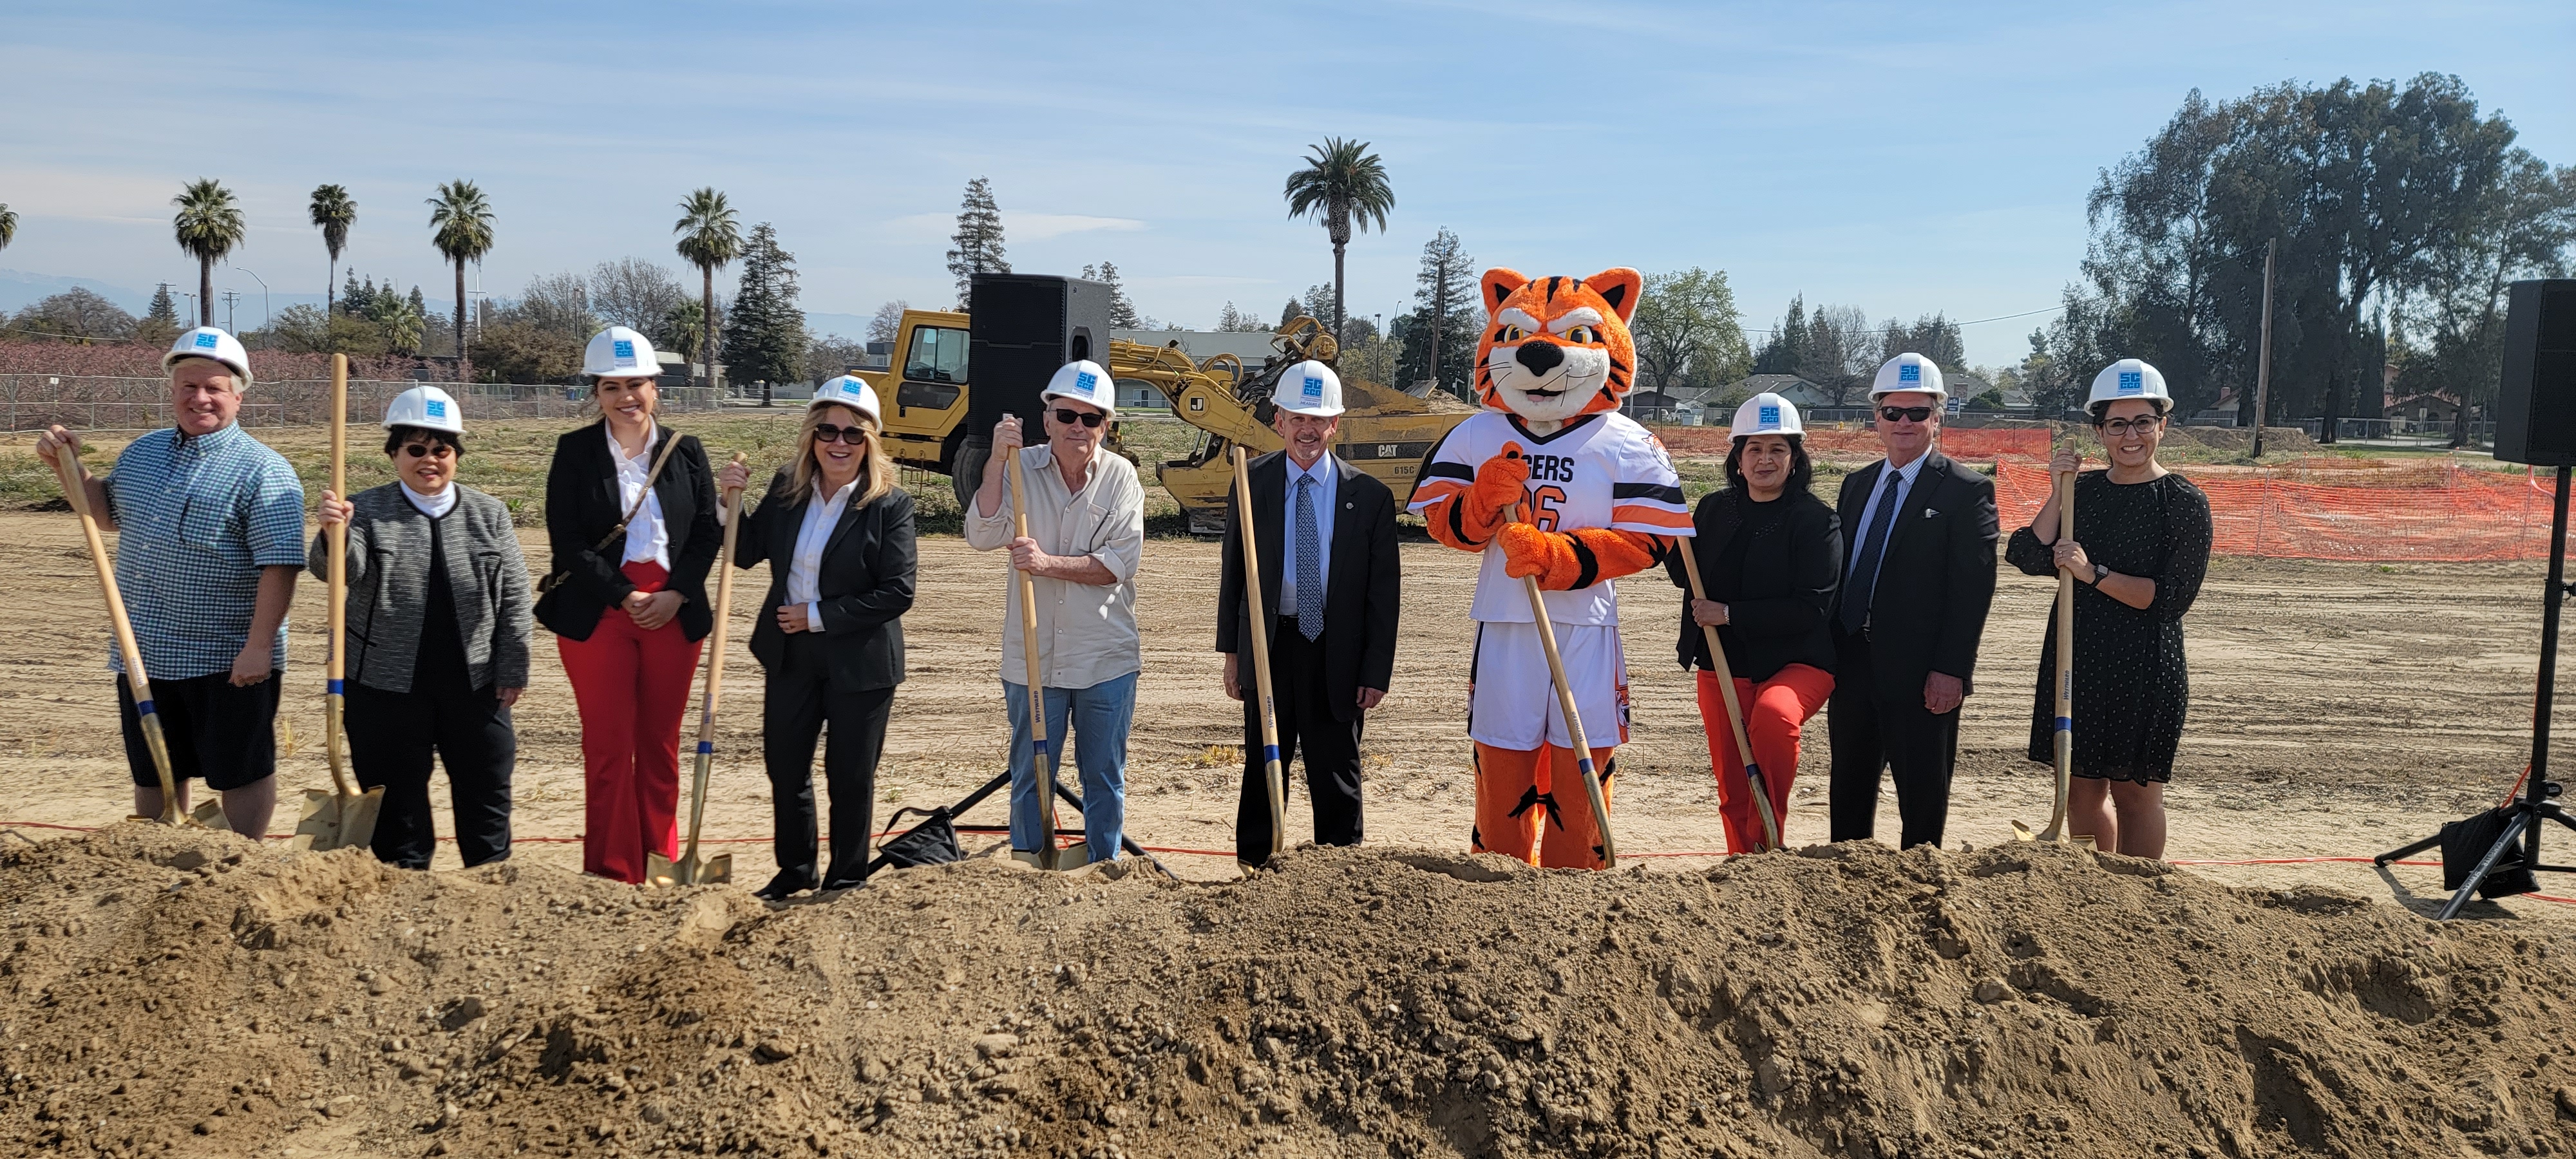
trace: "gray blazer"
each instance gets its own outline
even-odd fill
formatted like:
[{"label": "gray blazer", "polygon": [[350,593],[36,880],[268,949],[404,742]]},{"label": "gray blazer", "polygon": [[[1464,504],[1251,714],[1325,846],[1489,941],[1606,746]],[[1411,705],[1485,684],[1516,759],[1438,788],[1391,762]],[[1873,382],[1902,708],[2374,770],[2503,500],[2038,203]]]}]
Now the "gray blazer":
[{"label": "gray blazer", "polygon": [[[431,521],[405,498],[399,483],[390,483],[350,496],[355,511],[349,527],[347,565],[347,678],[385,692],[411,692],[429,583]],[[508,509],[496,497],[453,483],[459,500],[442,520],[441,545],[468,669],[476,689],[526,687],[529,678],[532,613],[531,585]],[[327,579],[327,541],[317,534],[308,557],[311,574]]]}]

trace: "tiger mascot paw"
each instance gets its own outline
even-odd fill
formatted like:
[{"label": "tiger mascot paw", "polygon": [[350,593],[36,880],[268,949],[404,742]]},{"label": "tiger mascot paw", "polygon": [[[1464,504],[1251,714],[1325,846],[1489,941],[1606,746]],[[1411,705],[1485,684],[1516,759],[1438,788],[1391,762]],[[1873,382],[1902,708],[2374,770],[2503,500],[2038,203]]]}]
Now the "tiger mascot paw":
[{"label": "tiger mascot paw", "polygon": [[1530,467],[1513,446],[1505,453],[1488,459],[1477,468],[1474,481],[1461,499],[1460,524],[1467,537],[1480,544],[1493,538],[1497,528],[1505,525],[1511,507],[1525,500]]}]

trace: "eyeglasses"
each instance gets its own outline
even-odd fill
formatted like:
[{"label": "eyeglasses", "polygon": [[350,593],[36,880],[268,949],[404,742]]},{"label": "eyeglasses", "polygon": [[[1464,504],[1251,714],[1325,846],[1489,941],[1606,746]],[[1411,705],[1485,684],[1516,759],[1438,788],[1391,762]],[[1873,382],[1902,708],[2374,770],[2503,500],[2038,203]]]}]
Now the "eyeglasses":
[{"label": "eyeglasses", "polygon": [[842,427],[826,423],[814,426],[814,436],[817,443],[829,443],[837,441],[851,445],[864,445],[867,429],[859,426]]},{"label": "eyeglasses", "polygon": [[2112,419],[2096,423],[2097,429],[2112,437],[2125,437],[2134,433],[2148,433],[2158,428],[2163,421],[2163,416],[2144,416],[2134,419]]},{"label": "eyeglasses", "polygon": [[456,453],[456,447],[441,443],[407,444],[402,447],[402,453],[409,457],[416,458],[445,459],[453,457]]},{"label": "eyeglasses", "polygon": [[1080,412],[1065,408],[1055,408],[1052,413],[1059,424],[1070,426],[1078,421],[1083,425],[1090,428],[1099,428],[1107,417],[1100,412]]},{"label": "eyeglasses", "polygon": [[1902,407],[1884,406],[1877,411],[1881,419],[1888,422],[1911,421],[1917,423],[1927,422],[1933,412],[1933,408],[1928,406]]}]

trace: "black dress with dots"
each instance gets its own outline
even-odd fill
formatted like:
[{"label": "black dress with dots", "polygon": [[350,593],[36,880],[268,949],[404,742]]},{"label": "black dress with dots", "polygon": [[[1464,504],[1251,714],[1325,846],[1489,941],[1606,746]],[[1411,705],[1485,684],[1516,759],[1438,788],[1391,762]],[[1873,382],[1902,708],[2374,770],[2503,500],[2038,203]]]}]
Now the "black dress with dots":
[{"label": "black dress with dots", "polygon": [[[2075,776],[2149,783],[2169,781],[2189,700],[2182,619],[2195,600],[2204,578],[2212,541],[2211,511],[2205,494],[2177,473],[2136,484],[2114,484],[2103,470],[2080,473],[2075,484],[2075,538],[2090,560],[2123,575],[2154,579],[2156,595],[2148,609],[2130,608],[2081,579],[2075,586],[2072,771]],[[2053,606],[2035,687],[2029,758],[2045,765],[2054,760],[2056,621]],[[2055,576],[2052,550],[2027,527],[2015,531],[2006,550],[2006,561],[2031,576]]]}]

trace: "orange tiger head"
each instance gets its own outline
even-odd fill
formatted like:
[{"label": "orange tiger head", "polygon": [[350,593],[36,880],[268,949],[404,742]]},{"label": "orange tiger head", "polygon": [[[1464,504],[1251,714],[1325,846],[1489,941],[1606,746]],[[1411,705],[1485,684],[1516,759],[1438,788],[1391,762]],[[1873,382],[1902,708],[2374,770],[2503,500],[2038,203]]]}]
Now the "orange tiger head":
[{"label": "orange tiger head", "polygon": [[1617,410],[1633,383],[1635,351],[1628,323],[1637,306],[1643,282],[1639,271],[1621,266],[1581,279],[1558,276],[1530,279],[1510,269],[1489,269],[1480,282],[1490,321],[1479,342],[1475,384],[1482,404],[1533,420],[1564,421],[1585,413]]}]

